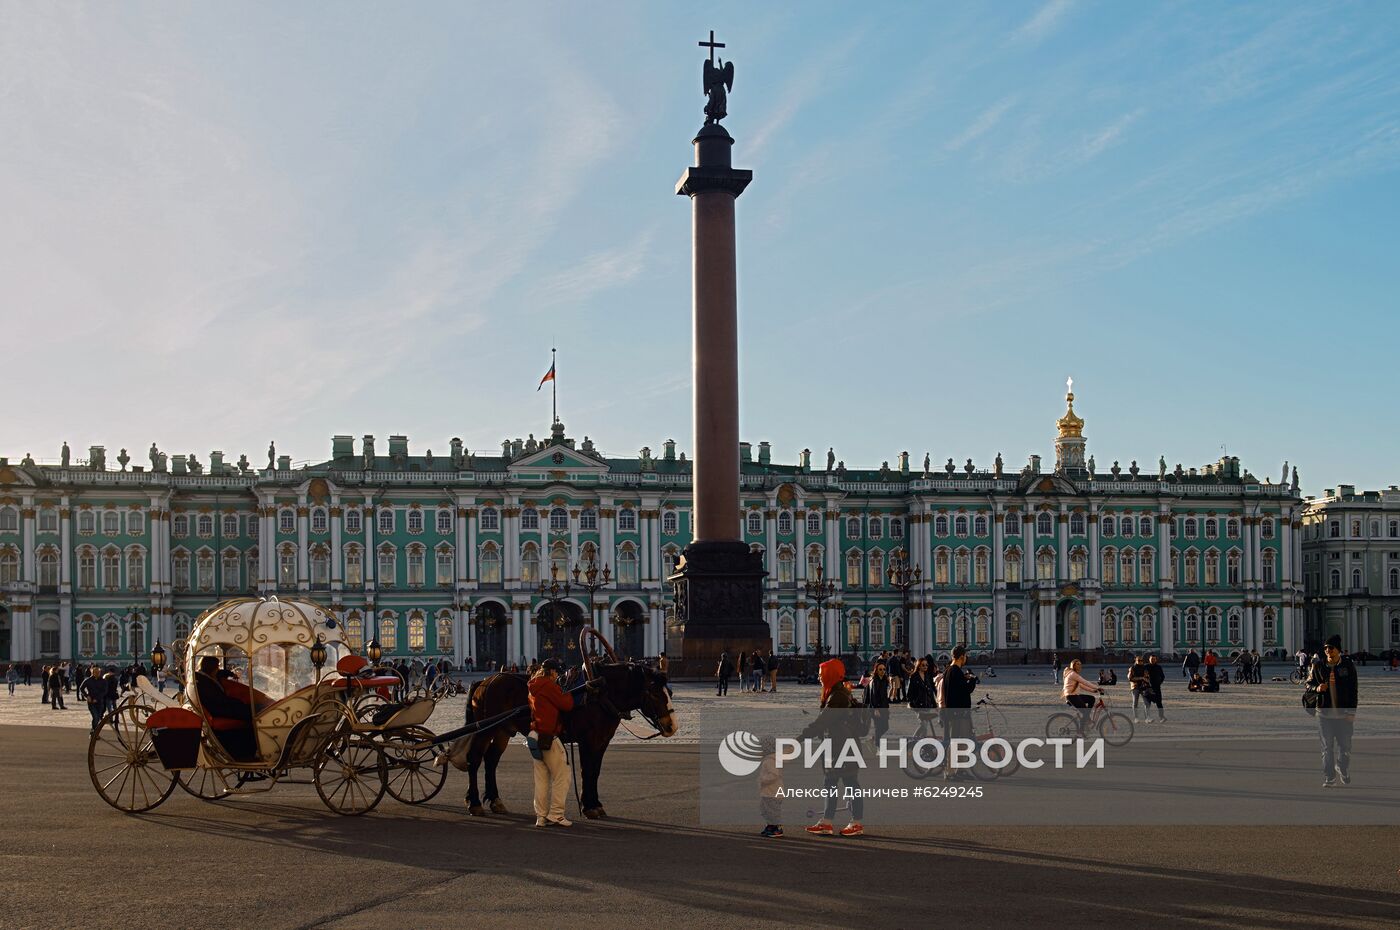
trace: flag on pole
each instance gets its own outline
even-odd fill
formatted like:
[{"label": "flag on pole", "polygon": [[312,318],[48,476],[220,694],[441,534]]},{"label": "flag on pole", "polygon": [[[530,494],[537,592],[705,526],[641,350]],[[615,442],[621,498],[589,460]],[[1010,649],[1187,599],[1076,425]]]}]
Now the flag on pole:
[{"label": "flag on pole", "polygon": [[550,382],[555,380],[555,365],[552,361],[550,368],[542,378],[537,387],[537,392],[541,389],[546,382]]}]

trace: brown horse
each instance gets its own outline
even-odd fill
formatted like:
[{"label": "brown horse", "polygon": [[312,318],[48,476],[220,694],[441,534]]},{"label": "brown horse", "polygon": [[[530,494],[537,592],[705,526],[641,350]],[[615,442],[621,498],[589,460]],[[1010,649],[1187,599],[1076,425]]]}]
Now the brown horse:
[{"label": "brown horse", "polygon": [[[565,715],[563,741],[576,745],[583,782],[581,805],[583,815],[591,819],[606,816],[597,792],[603,757],[622,720],[637,712],[665,738],[676,734],[676,724],[665,675],[637,662],[595,662],[591,669],[600,689],[585,699],[582,689],[573,693],[576,701],[583,699],[584,705]],[[528,733],[530,725],[526,676],[500,672],[479,681],[472,687],[468,702],[467,723],[486,720],[519,708],[520,712],[489,729],[460,738],[452,746],[449,757],[455,766],[470,773],[470,785],[466,800],[470,815],[485,815],[484,801],[494,814],[508,812],[500,798],[495,778],[497,763],[513,735]],[[477,770],[484,759],[486,766],[484,799],[478,792]]]}]

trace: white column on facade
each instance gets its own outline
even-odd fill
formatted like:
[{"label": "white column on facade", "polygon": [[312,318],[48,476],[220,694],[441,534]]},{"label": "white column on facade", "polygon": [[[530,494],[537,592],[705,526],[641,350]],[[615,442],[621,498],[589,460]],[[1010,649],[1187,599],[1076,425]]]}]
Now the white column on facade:
[{"label": "white column on facade", "polygon": [[825,512],[824,527],[826,534],[826,550],[825,554],[826,568],[826,577],[838,585],[844,585],[844,580],[840,572],[840,561],[841,555],[839,551],[840,511],[834,504],[828,502]]},{"label": "white column on facade", "polygon": [[[454,563],[454,585],[460,588],[469,576],[469,565],[472,549],[469,543],[468,528],[469,511],[461,498],[456,498],[454,509],[454,544],[456,552]],[[462,629],[460,624],[455,629]],[[459,609],[458,614],[462,613]]]},{"label": "white column on facade", "polygon": [[[65,495],[61,498],[59,511],[60,525],[60,595],[71,596],[72,591],[71,574],[72,549],[71,544],[71,526],[72,514],[69,497]],[[154,572],[154,563],[151,568]]]},{"label": "white column on facade", "polygon": [[1069,577],[1068,562],[1069,517],[1066,504],[1062,503],[1056,516],[1057,526],[1057,580],[1063,581]]},{"label": "white column on facade", "polygon": [[[364,498],[362,524],[364,530],[365,544],[363,575],[366,592],[374,592],[376,585],[376,575],[378,565],[374,539],[377,528],[377,517],[372,494],[366,494]],[[373,627],[373,610],[366,610],[367,620],[366,635],[374,639],[370,632]]]},{"label": "white column on facade", "polygon": [[72,628],[72,608],[71,599],[62,597],[59,607],[60,614],[59,618],[60,624],[60,658],[71,660],[76,658],[73,645]]},{"label": "white column on facade", "polygon": [[611,566],[615,578],[618,570],[618,564],[616,546],[616,506],[611,498],[605,497],[600,499],[599,506],[599,524],[600,546],[599,558],[604,562],[604,566]]},{"label": "white column on facade", "polygon": [[306,590],[309,583],[309,566],[308,562],[309,550],[309,513],[306,495],[302,493],[298,495],[296,511],[297,521],[297,581],[299,590]]},{"label": "white column on facade", "polygon": [[1293,539],[1291,510],[1284,508],[1276,521],[1281,542],[1279,578],[1281,582],[1280,589],[1286,591],[1292,580],[1293,574]]},{"label": "white column on facade", "polygon": [[1004,551],[1005,539],[1004,524],[1005,516],[1000,504],[992,501],[990,517],[993,531],[992,552],[993,573],[992,578],[993,602],[993,647],[999,649],[1006,646],[1006,589],[1004,567]]},{"label": "white column on facade", "polygon": [[575,564],[581,564],[581,557],[579,545],[579,524],[580,510],[576,505],[568,509],[569,519],[569,543],[571,558]]},{"label": "white column on facade", "polygon": [[1038,575],[1035,561],[1037,545],[1036,533],[1038,524],[1037,515],[1027,502],[1028,509],[1022,513],[1022,539],[1023,543],[1022,562],[1022,573],[1023,585],[1027,585],[1033,590],[1037,587]]},{"label": "white column on facade", "polygon": [[[806,571],[806,510],[803,496],[799,494],[794,502],[794,510],[796,550],[795,578],[799,589],[804,584],[807,578]],[[800,642],[805,635],[805,618],[797,625],[803,632],[800,636],[795,632],[795,642]]]},{"label": "white column on facade", "polygon": [[23,494],[21,507],[22,525],[21,578],[27,582],[34,583],[37,579],[36,571],[35,510],[34,498],[32,494]]},{"label": "white column on facade", "polygon": [[[777,549],[776,504],[775,499],[771,498],[765,502],[764,514],[765,526],[765,548],[764,559],[765,567],[768,572],[766,582],[768,586],[777,587]],[[774,633],[776,643],[776,626]]]},{"label": "white column on facade", "polygon": [[660,500],[658,499],[652,502],[649,508],[650,516],[649,520],[650,528],[649,548],[652,580],[656,582],[662,581],[662,561],[661,556],[662,540],[660,518]]},{"label": "white column on facade", "polygon": [[1086,516],[1088,523],[1089,543],[1088,564],[1086,574],[1088,578],[1097,579],[1102,587],[1099,529],[1100,510],[1098,502],[1090,502],[1089,512]]},{"label": "white column on facade", "polygon": [[330,578],[333,591],[340,591],[343,585],[342,522],[343,511],[338,493],[332,493],[329,514],[331,535]]},{"label": "white column on facade", "polygon": [[503,562],[505,569],[504,582],[507,589],[519,588],[521,552],[521,507],[513,494],[506,498],[507,505],[503,511],[504,525],[504,542]]},{"label": "white column on facade", "polygon": [[1158,553],[1157,562],[1158,568],[1159,586],[1164,589],[1171,588],[1172,566],[1175,556],[1171,543],[1172,517],[1165,504],[1158,514]]}]

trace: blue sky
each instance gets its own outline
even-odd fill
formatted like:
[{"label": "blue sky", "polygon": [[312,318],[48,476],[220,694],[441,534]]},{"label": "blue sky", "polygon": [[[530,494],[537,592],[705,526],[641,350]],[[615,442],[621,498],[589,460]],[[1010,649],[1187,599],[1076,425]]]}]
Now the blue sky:
[{"label": "blue sky", "polygon": [[618,455],[674,437],[689,448],[689,206],[672,192],[702,118],[699,40],[713,27],[737,66],[727,125],[755,182],[739,201],[743,435],[785,461],[832,446],[849,466],[875,466],[906,449],[917,459],[1049,456],[1068,374],[1096,461],[1203,465],[1227,449],[1262,478],[1297,463],[1308,494],[1343,481],[1371,488],[1400,482],[1400,439],[1389,416],[1400,384],[1396,207],[1400,191],[1400,6],[1390,3],[1133,4],[1041,0],[990,4],[362,4],[228,5],[0,3],[0,256],[0,322],[11,401],[0,429],[0,453],[54,459],[61,441],[129,448],[263,457],[269,438],[298,461],[324,459],[333,433],[408,433],[414,450],[443,454],[454,434],[478,450],[549,426],[549,392],[534,389],[559,344],[560,413],[571,431]]}]

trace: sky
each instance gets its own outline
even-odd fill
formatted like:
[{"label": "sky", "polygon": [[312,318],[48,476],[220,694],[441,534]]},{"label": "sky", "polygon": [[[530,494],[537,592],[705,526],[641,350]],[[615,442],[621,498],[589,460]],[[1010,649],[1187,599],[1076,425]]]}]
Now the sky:
[{"label": "sky", "polygon": [[862,468],[910,455],[1020,466],[1032,452],[1050,459],[1068,375],[1096,463],[1204,465],[1228,451],[1262,479],[1297,465],[1305,494],[1346,482],[1370,489],[1400,482],[1400,436],[1391,419],[1400,385],[1400,3],[1122,3],[1067,0],[985,3],[503,3],[91,4],[0,1],[0,366],[9,401],[0,417],[0,455],[55,461],[65,440],[79,459],[95,443],[145,464],[145,448],[264,461],[269,440],[296,462],[328,459],[332,434],[408,434],[412,453],[447,454],[450,436],[489,454],[506,438],[549,433],[550,389],[535,390],[558,346],[558,410],[570,433],[618,456],[674,438],[690,450],[690,205],[673,192],[703,118],[700,41],[713,28],[737,71],[729,105],[735,164],[755,171],[738,207],[742,438],[773,443],[775,461],[794,462],[803,447]]}]

